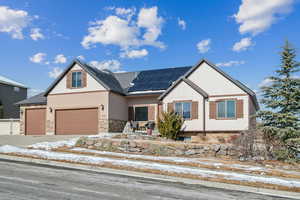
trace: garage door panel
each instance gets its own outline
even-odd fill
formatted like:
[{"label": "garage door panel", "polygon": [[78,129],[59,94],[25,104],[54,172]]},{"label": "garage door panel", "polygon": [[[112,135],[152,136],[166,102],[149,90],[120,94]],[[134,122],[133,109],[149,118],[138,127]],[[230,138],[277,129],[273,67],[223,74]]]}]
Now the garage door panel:
[{"label": "garage door panel", "polygon": [[98,132],[98,109],[96,108],[91,108],[87,109],[76,109],[60,110],[56,110],[56,134],[59,135],[69,135],[84,134],[88,135],[89,134],[97,134]]},{"label": "garage door panel", "polygon": [[26,109],[25,113],[26,117],[25,130],[25,134],[28,135],[45,135],[46,129],[46,110],[45,108],[41,108],[39,109]]}]

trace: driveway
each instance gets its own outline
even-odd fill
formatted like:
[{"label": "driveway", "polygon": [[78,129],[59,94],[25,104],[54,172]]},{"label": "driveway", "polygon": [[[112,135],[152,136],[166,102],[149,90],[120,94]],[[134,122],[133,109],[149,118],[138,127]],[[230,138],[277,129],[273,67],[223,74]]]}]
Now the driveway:
[{"label": "driveway", "polygon": [[0,135],[0,146],[5,145],[11,145],[20,147],[24,147],[30,145],[41,142],[53,142],[57,141],[66,140],[78,137],[80,137],[80,135],[61,135],[45,136],[47,135],[41,136],[30,136],[12,135]]}]

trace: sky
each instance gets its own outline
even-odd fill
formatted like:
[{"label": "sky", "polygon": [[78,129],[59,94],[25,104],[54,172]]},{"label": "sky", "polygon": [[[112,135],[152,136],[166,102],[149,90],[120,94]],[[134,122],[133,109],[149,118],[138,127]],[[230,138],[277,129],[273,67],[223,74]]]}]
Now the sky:
[{"label": "sky", "polygon": [[280,64],[280,52],[285,40],[289,40],[299,53],[300,43],[300,0],[193,0],[185,1],[163,0],[75,0],[0,0],[0,75],[4,76],[27,85],[30,89],[29,96],[38,93],[46,89],[73,59],[78,58],[100,69],[109,69],[115,72],[131,71],[195,65],[198,61],[204,58],[215,64],[234,78],[242,82],[255,91],[261,86],[268,83],[267,77],[273,74]]}]

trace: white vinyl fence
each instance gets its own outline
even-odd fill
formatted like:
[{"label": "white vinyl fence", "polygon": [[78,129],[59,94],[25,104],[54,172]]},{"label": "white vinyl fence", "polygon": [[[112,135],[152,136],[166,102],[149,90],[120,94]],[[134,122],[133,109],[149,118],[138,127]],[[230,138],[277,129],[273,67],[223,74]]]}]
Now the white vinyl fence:
[{"label": "white vinyl fence", "polygon": [[19,135],[20,133],[20,119],[0,119],[0,135]]}]

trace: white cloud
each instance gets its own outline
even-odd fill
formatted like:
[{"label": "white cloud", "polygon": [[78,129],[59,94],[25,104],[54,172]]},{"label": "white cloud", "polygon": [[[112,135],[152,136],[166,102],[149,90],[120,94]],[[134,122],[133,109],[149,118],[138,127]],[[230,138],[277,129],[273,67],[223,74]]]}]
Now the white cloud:
[{"label": "white cloud", "polygon": [[200,41],[197,45],[197,46],[199,53],[205,53],[209,51],[210,49],[210,47],[211,39],[207,39]]},{"label": "white cloud", "polygon": [[43,53],[38,53],[29,58],[30,61],[34,63],[43,63],[43,61],[44,61],[47,54]]},{"label": "white cloud", "polygon": [[58,77],[63,71],[61,68],[57,67],[54,67],[56,68],[52,68],[54,69],[48,73],[50,78],[54,78],[54,79]]},{"label": "white cloud", "polygon": [[123,16],[127,18],[127,20],[130,20],[135,13],[136,13],[136,9],[134,8],[121,8],[117,7],[119,8],[114,8],[115,10],[116,15]]},{"label": "white cloud", "polygon": [[146,49],[143,49],[139,50],[129,50],[121,53],[120,56],[120,57],[124,58],[128,57],[126,58],[140,58],[148,55],[148,51]]},{"label": "white cloud", "polygon": [[57,54],[54,60],[54,63],[58,64],[62,64],[67,62],[67,58],[62,54],[58,54],[58,56]]},{"label": "white cloud", "polygon": [[253,46],[253,44],[251,38],[247,37],[248,38],[243,38],[238,42],[235,43],[232,49],[234,51],[238,52],[247,50],[249,47]]},{"label": "white cloud", "polygon": [[236,66],[240,65],[245,64],[245,61],[230,61],[226,62],[221,62],[216,64],[216,66],[221,67],[225,67]]},{"label": "white cloud", "polygon": [[31,87],[28,91],[28,97],[31,97],[40,93],[44,91],[40,89],[31,89]]},{"label": "white cloud", "polygon": [[88,29],[88,34],[83,39],[81,43],[82,46],[87,49],[93,47],[98,43],[105,45],[116,45],[120,47],[123,52],[132,49],[146,45],[150,46],[154,46],[160,48],[165,48],[165,46],[162,42],[158,41],[158,37],[161,35],[161,31],[164,20],[162,17],[158,16],[158,7],[142,8],[138,13],[137,18],[132,19],[132,16],[136,14],[136,8],[119,8],[111,7],[105,9],[115,10],[115,15],[111,15],[107,17],[103,20],[98,20],[94,22],[90,23],[90,27]]},{"label": "white cloud", "polygon": [[95,67],[100,70],[109,69],[107,70],[115,71],[119,71],[121,67],[121,63],[117,60],[107,60],[103,61],[91,61],[89,64]]},{"label": "white cloud", "polygon": [[31,39],[36,41],[40,39],[44,39],[45,38],[43,34],[41,33],[41,29],[39,28],[35,28],[31,29],[30,37],[33,38]]},{"label": "white cloud", "polygon": [[0,32],[4,32],[9,34],[14,39],[22,39],[24,38],[22,30],[27,27],[29,24],[31,20],[31,18],[26,11],[22,10],[15,10],[5,6],[0,6]]},{"label": "white cloud", "polygon": [[81,60],[85,60],[85,57],[83,55],[80,55],[76,57]]},{"label": "white cloud", "polygon": [[179,18],[178,19],[178,24],[181,29],[184,30],[186,29],[186,22],[183,20]]},{"label": "white cloud", "polygon": [[265,79],[261,82],[260,82],[258,86],[259,86],[259,88],[266,86],[268,86],[274,81],[269,78],[267,78]]},{"label": "white cloud", "polygon": [[137,45],[139,44],[138,37],[139,31],[137,27],[129,25],[129,22],[116,16],[109,16],[104,20],[100,20],[93,23],[92,22],[92,26],[88,29],[89,34],[88,35],[84,37],[83,41],[81,43],[84,48],[90,48],[92,44],[93,45],[97,43],[100,43],[106,45],[110,44],[115,45],[117,45],[123,48],[128,48],[126,47]]},{"label": "white cloud", "polygon": [[258,34],[268,29],[271,25],[277,21],[279,17],[290,12],[292,8],[292,4],[296,1],[292,0],[243,0],[241,5],[240,5],[238,13],[234,15],[236,22],[240,24],[239,31],[242,34],[246,33],[250,33],[254,35]]},{"label": "white cloud", "polygon": [[142,8],[139,13],[138,15],[138,19],[137,24],[139,27],[146,28],[146,32],[144,33],[143,37],[146,43],[147,44],[151,44],[155,46],[157,46],[161,48],[164,48],[164,45],[161,43],[156,41],[159,36],[161,33],[162,26],[164,22],[164,20],[162,17],[158,16],[158,9],[155,5],[155,7],[149,8]]}]

